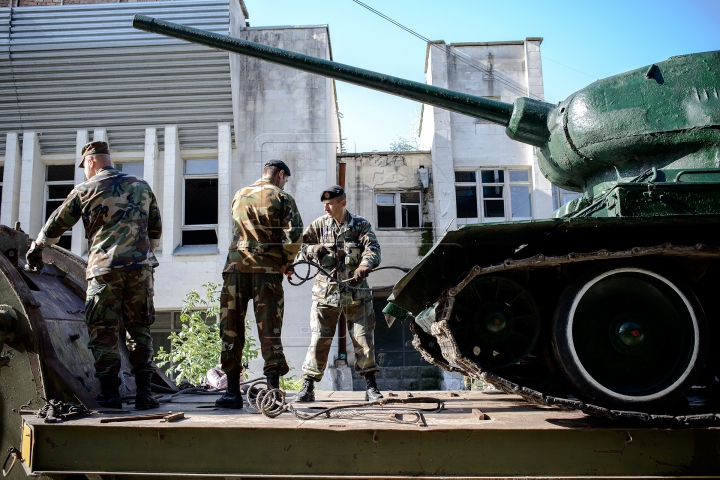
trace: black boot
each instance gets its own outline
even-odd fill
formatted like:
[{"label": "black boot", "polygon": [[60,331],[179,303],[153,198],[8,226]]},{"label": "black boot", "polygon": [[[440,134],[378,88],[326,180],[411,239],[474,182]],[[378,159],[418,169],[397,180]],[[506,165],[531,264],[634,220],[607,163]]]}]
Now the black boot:
[{"label": "black boot", "polygon": [[96,398],[96,400],[100,406],[109,408],[122,409],[122,404],[119,389],[119,379],[116,374],[112,374],[99,377],[101,386],[101,393]]},{"label": "black boot", "polygon": [[377,386],[374,372],[370,372],[365,374],[366,390],[365,401],[375,401],[384,398]]},{"label": "black boot", "polygon": [[266,374],[266,380],[270,387],[274,389],[278,389],[280,388],[279,383],[279,375],[276,373],[270,373]]},{"label": "black boot", "polygon": [[151,371],[143,371],[135,373],[135,378],[137,387],[135,401],[135,410],[145,410],[159,408],[160,404],[154,397],[151,391],[151,379],[154,371],[150,370]]},{"label": "black boot", "polygon": [[242,409],[243,407],[243,402],[240,387],[240,380],[239,375],[227,375],[227,392],[215,402],[215,406],[219,408]]},{"label": "black boot", "polygon": [[303,384],[301,389],[296,395],[291,402],[315,402],[314,387],[314,381],[310,379],[303,379]]}]

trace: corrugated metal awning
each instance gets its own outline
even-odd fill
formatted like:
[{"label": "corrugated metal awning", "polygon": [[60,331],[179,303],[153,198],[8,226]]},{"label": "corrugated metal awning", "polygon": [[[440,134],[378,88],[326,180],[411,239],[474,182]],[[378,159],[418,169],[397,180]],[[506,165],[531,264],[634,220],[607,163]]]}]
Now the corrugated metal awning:
[{"label": "corrugated metal awning", "polygon": [[228,53],[136,30],[132,26],[132,17],[138,13],[227,35],[229,24],[229,0],[177,0],[160,2],[76,5],[40,7],[0,8],[0,155],[5,153],[6,132],[38,131],[42,153],[75,153],[76,130],[106,128],[112,151],[144,150],[144,128],[177,124],[182,148],[217,148],[217,123],[233,123],[229,60]]}]

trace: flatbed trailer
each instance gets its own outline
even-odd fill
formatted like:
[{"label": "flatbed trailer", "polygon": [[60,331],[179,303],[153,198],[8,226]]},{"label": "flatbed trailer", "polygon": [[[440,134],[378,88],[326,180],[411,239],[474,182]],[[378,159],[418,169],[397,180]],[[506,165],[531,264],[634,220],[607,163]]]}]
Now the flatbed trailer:
[{"label": "flatbed trailer", "polygon": [[[437,414],[434,403],[385,406],[387,420],[370,420],[347,410],[345,417],[301,420],[288,411],[272,419],[246,408],[240,411],[215,409],[212,395],[180,395],[154,411],[94,414],[50,425],[32,415],[23,416],[22,464],[28,475],[64,476],[76,473],[91,478],[221,478],[513,478],[642,477],[707,478],[720,475],[720,427],[659,429],[589,417],[579,412],[539,407],[525,402],[519,396],[472,391],[446,392],[397,392],[392,398],[432,397],[444,402],[444,409]],[[363,392],[317,392],[317,402],[295,406],[307,413],[362,401]],[[183,412],[186,418],[173,422],[154,420],[101,423],[99,419],[158,412]],[[420,424],[397,424],[393,411],[412,408],[424,409]],[[353,411],[362,414],[363,407]]]}]

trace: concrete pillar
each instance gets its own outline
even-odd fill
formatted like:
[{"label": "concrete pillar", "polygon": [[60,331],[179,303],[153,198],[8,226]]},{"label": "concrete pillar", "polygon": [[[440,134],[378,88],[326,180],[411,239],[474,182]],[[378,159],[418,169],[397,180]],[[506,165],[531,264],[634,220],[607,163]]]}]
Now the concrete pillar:
[{"label": "concrete pillar", "polygon": [[[84,224],[79,220],[72,228],[71,252],[79,256],[87,255],[87,241],[85,237]],[[81,150],[84,145],[89,142],[89,134],[87,130],[78,130],[76,134],[76,144],[75,167],[79,165],[81,158]],[[84,169],[75,168],[74,180],[75,186],[86,181]]]},{"label": "concrete pillar", "polygon": [[145,134],[144,155],[144,167],[143,174],[144,180],[148,183],[155,193],[155,186],[160,183],[159,170],[159,148],[156,128],[146,128]]},{"label": "concrete pillar", "polygon": [[103,141],[109,144],[108,140],[107,139],[107,133],[106,129],[95,129],[93,133],[93,141]]},{"label": "concrete pillar", "polygon": [[18,219],[20,192],[20,183],[22,168],[22,157],[18,134],[16,133],[7,133],[4,169],[3,188],[0,212],[0,224],[12,227]]},{"label": "concrete pillar", "polygon": [[[455,199],[454,176],[454,159],[452,145],[452,136],[450,112],[446,110],[434,107],[426,106],[433,109],[434,128],[433,145],[431,153],[433,173],[433,186],[435,214],[435,239],[440,237],[452,223],[452,228],[457,228],[457,223],[453,221],[457,218]],[[441,48],[430,48],[428,63],[428,84],[448,89],[448,70],[446,50],[447,46],[443,43]]]},{"label": "concrete pillar", "polygon": [[163,203],[162,216],[163,224],[162,247],[164,256],[169,256],[181,242],[182,210],[182,196],[183,162],[180,152],[178,129],[176,125],[165,126],[165,154],[163,182]]},{"label": "concrete pillar", "polygon": [[[542,42],[542,38],[536,37],[528,37],[525,42],[526,82],[530,96],[534,98],[544,99],[544,90],[540,46]],[[554,209],[552,193],[552,185],[542,174],[539,168],[537,156],[535,152],[535,147],[532,147],[533,204],[533,218],[537,219],[550,217]]]},{"label": "concrete pillar", "polygon": [[24,231],[33,239],[37,236],[43,224],[44,177],[45,171],[41,156],[38,136],[36,132],[23,132],[22,153],[22,167],[18,214],[18,218]]},{"label": "concrete pillar", "polygon": [[220,252],[227,252],[231,241],[232,234],[231,217],[230,213],[231,203],[234,193],[231,188],[232,146],[232,141],[230,124],[219,124],[218,129],[218,233],[218,247]]}]

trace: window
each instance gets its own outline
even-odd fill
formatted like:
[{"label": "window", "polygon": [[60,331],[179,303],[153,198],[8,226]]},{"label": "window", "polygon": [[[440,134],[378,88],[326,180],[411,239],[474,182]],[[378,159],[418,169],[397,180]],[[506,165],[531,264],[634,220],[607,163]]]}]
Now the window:
[{"label": "window", "polygon": [[133,162],[131,163],[124,163],[116,164],[116,168],[120,171],[127,174],[132,175],[140,179],[142,179],[144,175],[144,162]]},{"label": "window", "polygon": [[420,228],[421,222],[421,195],[420,191],[407,191],[403,192],[376,192],[375,196],[377,211],[377,219],[376,226],[380,229],[409,228]]},{"label": "window", "polygon": [[557,186],[553,184],[553,201],[554,209],[556,210],[568,203],[570,201],[577,198],[580,198],[584,195],[581,193],[568,191]]},{"label": "window", "polygon": [[482,169],[476,170],[455,172],[456,209],[459,224],[471,223],[481,221],[523,220],[532,218],[532,186],[529,169]]},{"label": "window", "polygon": [[[75,166],[71,164],[69,165],[48,165],[46,171],[44,216],[45,222],[50,216],[65,200],[74,187]],[[67,230],[60,238],[57,245],[70,251],[72,239],[72,230]]]},{"label": "window", "polygon": [[218,213],[218,159],[213,159],[185,160],[183,186],[183,220],[181,246],[195,245],[217,245],[218,241],[217,235]]}]

